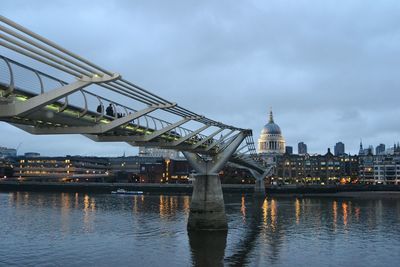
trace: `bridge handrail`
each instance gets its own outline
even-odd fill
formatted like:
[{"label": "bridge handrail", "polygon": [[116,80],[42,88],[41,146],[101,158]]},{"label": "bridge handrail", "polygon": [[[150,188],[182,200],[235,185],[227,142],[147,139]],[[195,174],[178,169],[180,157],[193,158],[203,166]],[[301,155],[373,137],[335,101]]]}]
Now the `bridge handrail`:
[{"label": "bridge handrail", "polygon": [[[69,84],[65,81],[30,67],[11,59],[0,54],[0,58],[5,61],[14,65],[16,65],[40,76],[42,76],[59,83],[62,85],[66,85]],[[84,89],[79,90],[85,94],[93,96],[102,100],[106,102],[114,104],[119,107],[132,112],[137,112],[137,110],[127,106],[105,97],[96,94]],[[165,123],[167,125],[173,124],[169,122],[155,117],[150,115],[143,115],[154,121],[155,120],[161,123]],[[193,132],[193,131],[184,127],[179,126],[177,129],[181,129],[189,134]],[[200,134],[196,134],[200,138],[205,138],[206,136],[207,135]],[[11,72],[10,75],[14,75]],[[11,86],[10,84],[7,85]]]}]

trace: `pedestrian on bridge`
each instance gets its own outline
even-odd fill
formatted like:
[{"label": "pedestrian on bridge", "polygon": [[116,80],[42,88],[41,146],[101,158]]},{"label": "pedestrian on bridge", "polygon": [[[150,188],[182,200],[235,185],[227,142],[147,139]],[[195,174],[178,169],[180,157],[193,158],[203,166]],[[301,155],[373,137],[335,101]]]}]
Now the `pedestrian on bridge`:
[{"label": "pedestrian on bridge", "polygon": [[112,104],[109,104],[109,105],[106,110],[106,115],[113,117],[114,117],[114,110]]},{"label": "pedestrian on bridge", "polygon": [[103,107],[100,103],[97,108],[97,113],[98,113],[102,114],[103,112]]}]

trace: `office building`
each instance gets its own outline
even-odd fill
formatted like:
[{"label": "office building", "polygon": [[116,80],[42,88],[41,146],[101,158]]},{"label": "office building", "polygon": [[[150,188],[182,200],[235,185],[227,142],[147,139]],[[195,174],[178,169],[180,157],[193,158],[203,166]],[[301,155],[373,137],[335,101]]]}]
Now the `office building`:
[{"label": "office building", "polygon": [[386,149],[385,144],[381,144],[377,146],[375,150],[376,154],[375,152],[376,155],[381,155],[385,154]]},{"label": "office building", "polygon": [[345,154],[345,147],[344,143],[340,142],[339,142],[335,144],[334,149],[334,155],[336,156],[340,156]]},{"label": "office building", "polygon": [[375,155],[371,153],[359,157],[360,164],[359,169],[360,182],[368,184],[400,184],[400,146],[394,144],[394,148],[389,148],[390,153],[386,153]]},{"label": "office building", "polygon": [[293,154],[293,147],[291,146],[286,146],[285,149],[285,154]]},{"label": "office building", "polygon": [[62,181],[66,182],[68,181],[83,182],[106,181],[110,176],[108,159],[97,157],[66,156],[64,157],[18,157],[16,165],[14,167],[14,176],[20,180],[53,181]]},{"label": "office building", "polygon": [[307,154],[307,146],[304,142],[300,142],[299,144],[298,142],[298,154],[301,155]]},{"label": "office building", "polygon": [[334,156],[329,149],[325,155],[314,155],[304,154],[305,155],[292,154],[294,155],[286,154],[278,158],[276,170],[273,178],[284,183],[320,184],[347,183],[357,180],[358,176],[358,157],[348,155]]},{"label": "office building", "polygon": [[0,158],[4,158],[15,157],[17,156],[17,150],[12,148],[2,147],[0,147]]}]

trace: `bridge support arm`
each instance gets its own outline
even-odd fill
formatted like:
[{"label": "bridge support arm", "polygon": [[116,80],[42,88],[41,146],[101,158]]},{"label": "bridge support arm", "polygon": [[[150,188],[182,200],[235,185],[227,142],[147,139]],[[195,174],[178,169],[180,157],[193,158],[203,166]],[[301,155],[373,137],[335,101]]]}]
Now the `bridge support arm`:
[{"label": "bridge support arm", "polygon": [[206,174],[207,172],[207,168],[208,162],[205,161],[196,153],[189,152],[183,151],[183,154],[188,161],[190,165],[194,168],[196,172],[202,174]]},{"label": "bridge support arm", "polygon": [[229,133],[220,138],[220,140],[216,140],[210,145],[206,148],[206,151],[208,151],[212,149],[214,147],[221,144],[222,143],[227,140],[227,137],[232,134],[232,133],[236,131],[235,130],[231,130]]},{"label": "bridge support arm", "polygon": [[210,135],[206,138],[200,141],[193,145],[192,144],[192,149],[196,149],[198,147],[202,145],[206,142],[210,140],[216,135],[224,130],[224,129],[221,128],[219,129]]},{"label": "bridge support arm", "polygon": [[188,140],[211,126],[207,125],[206,125],[202,127],[183,137],[182,137],[179,139],[173,142],[172,143],[173,146],[176,146]]},{"label": "bridge support arm", "polygon": [[[142,141],[150,141],[155,138],[156,138],[169,131],[174,129],[179,126],[191,120],[191,118],[185,118],[181,120],[157,131],[152,133],[152,134],[145,136],[139,139],[142,139]],[[138,139],[137,141],[139,141]]]},{"label": "bridge support arm", "polygon": [[244,133],[239,133],[235,138],[233,142],[223,151],[216,155],[211,158],[211,160],[205,160],[195,153],[189,152],[182,152],[187,159],[191,166],[196,170],[198,174],[205,175],[211,175],[218,174],[222,169],[228,161],[229,159],[236,150],[239,145],[241,144],[245,137]]},{"label": "bridge support arm", "polygon": [[272,166],[268,168],[262,173],[259,173],[258,171],[248,168],[248,169],[251,173],[255,179],[255,193],[260,194],[265,194],[265,184],[264,180],[266,176],[271,175],[269,174],[273,171],[273,167]]},{"label": "bridge support arm", "polygon": [[211,173],[217,173],[222,169],[239,146],[245,138],[246,137],[244,133],[240,132],[234,139],[234,141],[223,151],[218,154],[214,157],[212,162],[214,163],[211,169]]},{"label": "bridge support arm", "polygon": [[16,102],[4,105],[0,105],[0,117],[4,117],[23,116],[30,113],[40,109],[45,106],[67,95],[75,92],[91,84],[89,83],[91,82],[78,80],[76,82],[63,86],[59,88],[43,94],[35,96],[25,101],[21,102]]}]

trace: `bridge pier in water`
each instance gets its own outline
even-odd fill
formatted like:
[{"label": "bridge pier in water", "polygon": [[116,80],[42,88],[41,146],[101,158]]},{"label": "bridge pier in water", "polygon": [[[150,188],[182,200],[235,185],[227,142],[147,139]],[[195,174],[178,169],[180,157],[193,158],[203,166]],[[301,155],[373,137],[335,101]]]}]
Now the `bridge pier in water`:
[{"label": "bridge pier in water", "polygon": [[200,174],[195,176],[195,180],[193,184],[193,191],[188,222],[187,226],[188,230],[226,230],[228,229],[221,184],[219,176],[216,174]]},{"label": "bridge pier in water", "polygon": [[273,169],[273,167],[268,167],[263,173],[259,173],[258,171],[252,169],[248,169],[254,177],[255,179],[255,187],[254,189],[255,195],[264,196],[265,196],[265,182],[264,180],[266,176],[272,173]]},{"label": "bridge pier in water", "polygon": [[188,152],[183,152],[188,161],[196,171],[195,180],[193,184],[193,191],[187,228],[189,230],[227,230],[228,228],[225,211],[222,189],[221,182],[218,174],[222,169],[239,146],[246,136],[246,134],[242,132],[236,136],[224,150],[213,156],[202,157],[196,153]]},{"label": "bridge pier in water", "polygon": [[254,193],[258,195],[263,195],[264,197],[265,193],[265,185],[263,177],[262,179],[256,179],[255,184]]}]

